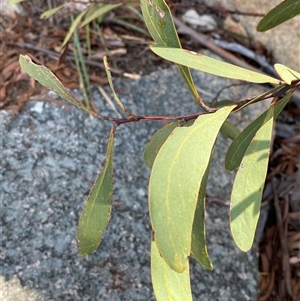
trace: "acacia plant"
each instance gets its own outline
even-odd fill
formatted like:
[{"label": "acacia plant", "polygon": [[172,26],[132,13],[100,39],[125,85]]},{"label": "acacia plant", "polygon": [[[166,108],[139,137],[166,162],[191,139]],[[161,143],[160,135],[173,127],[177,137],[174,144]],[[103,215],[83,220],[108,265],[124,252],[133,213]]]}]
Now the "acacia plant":
[{"label": "acacia plant", "polygon": [[[144,154],[145,163],[151,170],[149,185],[149,209],[153,233],[151,248],[151,271],[154,290],[157,300],[192,300],[189,271],[189,257],[193,256],[201,265],[208,269],[213,269],[206,246],[204,213],[205,209],[205,192],[216,138],[228,116],[253,103],[272,98],[269,108],[247,126],[243,131],[236,135],[228,149],[225,160],[225,168],[230,171],[237,170],[231,194],[230,218],[229,222],[232,236],[237,246],[245,252],[251,249],[260,212],[260,207],[267,169],[270,150],[273,122],[288,102],[292,94],[300,85],[300,73],[280,64],[275,64],[275,68],[281,79],[277,79],[261,73],[255,72],[186,50],[181,47],[169,8],[164,0],[141,0],[141,7],[146,25],[155,42],[151,47],[152,51],[161,57],[177,64],[182,75],[199,108],[199,113],[180,116],[143,116],[135,115],[128,111],[116,94],[106,58],[104,62],[110,86],[117,104],[126,114],[128,118],[112,118],[93,111],[74,99],[50,70],[45,67],[34,64],[28,56],[20,56],[20,64],[23,70],[47,87],[72,104],[101,120],[113,123],[110,133],[104,167],[91,189],[79,221],[77,232],[77,238],[79,253],[84,256],[97,250],[111,215],[113,187],[113,153],[115,132],[121,125],[142,120],[173,120],[169,124],[156,132],[145,147]],[[205,72],[224,77],[252,83],[269,83],[274,87],[263,94],[219,108],[213,108],[206,105],[198,93],[193,81],[189,67]],[[294,15],[299,1],[289,0],[282,3],[280,9],[275,8],[259,23],[258,30],[265,30],[275,26]]]}]

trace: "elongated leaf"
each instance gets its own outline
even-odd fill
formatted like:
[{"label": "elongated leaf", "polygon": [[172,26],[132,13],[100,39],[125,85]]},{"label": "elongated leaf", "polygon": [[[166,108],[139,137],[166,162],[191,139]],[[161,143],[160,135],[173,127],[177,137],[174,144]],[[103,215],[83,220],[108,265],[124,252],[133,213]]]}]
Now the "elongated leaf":
[{"label": "elongated leaf", "polygon": [[79,25],[81,21],[85,14],[87,14],[89,10],[93,8],[93,6],[89,6],[78,15],[74,21],[69,29],[69,30],[61,46],[62,49],[67,43],[68,43],[74,32]]},{"label": "elongated leaf", "polygon": [[[82,19],[83,19],[80,25],[80,27],[84,27],[82,25],[85,20],[89,19],[91,15],[95,14],[95,13],[99,7],[100,5],[100,7],[104,5],[102,4],[97,4],[99,5],[95,4],[96,5],[91,4],[88,11],[87,12]],[[89,24],[88,22],[87,24]]]},{"label": "elongated leaf", "polygon": [[161,129],[156,132],[151,138],[149,142],[146,145],[144,151],[144,161],[147,167],[151,169],[154,161],[159,150],[163,144],[169,136],[174,129],[179,125],[179,121],[175,121],[165,126]]},{"label": "elongated leaf", "polygon": [[37,80],[40,84],[56,93],[61,97],[79,108],[97,117],[96,113],[89,110],[82,104],[72,97],[68,90],[65,88],[59,80],[47,67],[33,63],[30,57],[26,55],[20,55],[19,60],[20,65],[23,70],[30,76]]},{"label": "elongated leaf", "polygon": [[[168,137],[176,127],[180,126],[180,121],[175,121],[158,130],[153,136],[152,136],[150,140],[146,145],[144,151],[144,161],[147,167],[152,168],[153,163],[158,152],[161,147]],[[193,124],[195,120],[190,120],[183,125],[184,126],[189,126]]]},{"label": "elongated leaf", "polygon": [[221,61],[210,57],[183,49],[175,49],[167,48],[163,47],[151,46],[152,51],[161,57],[165,59],[173,62],[179,64],[198,70],[208,73],[227,78],[235,79],[244,81],[248,82],[259,83],[267,83],[280,84],[279,80],[266,75],[243,68]]},{"label": "elongated leaf", "polygon": [[66,5],[64,4],[61,5],[56,7],[52,9],[46,11],[41,14],[40,18],[43,19],[47,19],[56,13]]},{"label": "elongated leaf", "polygon": [[181,46],[173,21],[169,8],[164,0],[141,0],[141,8],[145,23],[152,37],[158,46],[165,46],[177,48],[181,48]]},{"label": "elongated leaf", "polygon": [[215,103],[214,102],[214,106],[218,107],[219,108],[224,107],[222,106],[227,106],[236,104],[237,103],[229,99],[224,99],[222,100]]},{"label": "elongated leaf", "polygon": [[211,156],[208,165],[202,179],[198,197],[194,219],[193,224],[192,235],[192,239],[191,252],[193,256],[197,261],[199,263],[203,266],[208,269],[213,269],[213,267],[208,254],[206,243],[205,221],[204,217],[205,211],[205,204],[206,192],[207,182],[209,174],[211,161]]},{"label": "elongated leaf", "polygon": [[225,139],[228,138],[232,140],[233,140],[239,135],[240,131],[235,125],[228,121],[225,121],[222,126],[220,130],[220,132]]},{"label": "elongated leaf", "polygon": [[261,20],[257,26],[257,31],[262,32],[266,31],[277,26],[286,21],[294,17],[299,14],[300,14],[300,0],[286,0],[281,3],[275,7],[265,15],[265,17]]},{"label": "elongated leaf", "polygon": [[251,142],[246,152],[236,176],[231,195],[230,222],[231,233],[236,244],[241,250],[245,252],[249,250],[253,243],[258,220],[260,213],[260,206],[268,165],[273,126],[274,106],[271,106],[268,110],[262,125]]},{"label": "elongated leaf", "polygon": [[150,178],[149,189],[149,204],[151,221],[154,232],[154,237],[160,252],[164,259],[171,268],[178,272],[183,272],[187,267],[187,259],[191,251],[191,236],[193,223],[200,185],[208,164],[216,137],[223,123],[235,106],[231,106],[223,108],[212,114],[206,114],[198,117],[192,126],[176,128],[161,147],[154,162]]},{"label": "elongated leaf", "polygon": [[178,273],[171,269],[159,254],[159,251],[154,240],[153,240],[151,244],[151,270],[152,282],[154,291],[157,301],[192,301],[192,296],[190,284],[190,278],[189,267],[182,273]]},{"label": "elongated leaf", "polygon": [[[158,46],[164,47],[181,48],[181,46],[173,20],[172,15],[168,6],[164,0],[141,0],[141,7],[144,20],[149,32],[154,40]],[[178,65],[181,73],[188,87],[197,101],[200,97],[195,86],[189,69],[184,66]]]},{"label": "elongated leaf", "polygon": [[[266,111],[250,124],[236,137],[228,148],[225,160],[225,168],[230,171],[231,171],[239,167],[246,151],[255,134],[262,125],[265,119],[267,112]],[[286,96],[276,103],[274,109],[274,119],[276,119],[282,110],[288,102],[292,94],[290,91]]]},{"label": "elongated leaf", "polygon": [[27,1],[25,0],[10,0],[8,3],[7,7],[9,8],[14,5],[24,1]]},{"label": "elongated leaf", "polygon": [[[300,73],[296,71],[281,64],[278,64],[278,63],[274,65],[276,71],[279,75],[283,81],[290,85],[293,82],[291,81],[300,80]],[[299,1],[299,5],[300,7],[300,3]]]},{"label": "elongated leaf", "polygon": [[113,184],[113,162],[112,158],[113,156],[114,134],[114,127],[110,133],[110,134],[106,156],[106,161],[103,169],[100,173],[95,182],[86,201],[79,223],[77,230],[77,245],[81,256],[84,256],[96,251],[102,239],[102,236],[107,226],[111,216]]},{"label": "elongated leaf", "polygon": [[113,9],[121,5],[122,5],[122,3],[118,3],[116,4],[100,4],[96,5],[93,9],[93,14],[91,14],[82,22],[81,27],[82,27],[94,20],[108,12]]}]

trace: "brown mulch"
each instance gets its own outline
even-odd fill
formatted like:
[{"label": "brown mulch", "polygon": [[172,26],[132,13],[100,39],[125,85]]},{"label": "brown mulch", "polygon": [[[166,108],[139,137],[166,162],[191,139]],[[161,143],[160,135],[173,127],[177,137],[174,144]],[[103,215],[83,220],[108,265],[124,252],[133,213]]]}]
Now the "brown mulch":
[{"label": "brown mulch", "polygon": [[[260,244],[260,286],[259,301],[295,301],[300,300],[300,155],[300,109],[290,103],[279,117],[276,123],[276,135],[274,139],[274,147],[271,154],[264,201],[262,206],[268,206],[270,210],[269,217]],[[1,25],[0,74],[0,109],[12,110],[16,114],[23,108],[26,101],[48,91],[21,71],[18,61],[20,54],[28,54],[36,63],[46,65],[62,82],[67,88],[79,88],[78,79],[72,49],[71,42],[62,56],[60,47],[70,27],[69,19],[62,15],[57,19],[47,20],[40,20],[37,14],[28,15],[15,14],[10,16],[0,15],[2,21]],[[144,24],[133,15],[132,11],[123,8],[108,14],[101,24],[101,30],[103,37],[102,43],[97,33],[91,31],[91,38],[92,52],[86,63],[89,69],[90,79],[93,84],[102,85],[107,82],[102,62],[103,55],[107,55],[110,63],[113,76],[138,76],[170,65],[156,57],[149,51],[150,37],[124,27],[113,21],[118,14],[131,16],[130,20],[138,27],[145,29]],[[85,33],[83,29],[78,32],[83,45],[85,45]],[[49,98],[44,101],[58,101]]]},{"label": "brown mulch", "polygon": [[271,154],[267,179],[266,189],[270,190],[264,201],[264,206],[269,204],[270,208],[269,218],[259,246],[260,252],[260,290],[259,301],[296,301],[300,300],[300,109],[290,104],[289,104],[278,118],[276,124],[276,135],[272,154]]},{"label": "brown mulch", "polygon": [[[15,13],[11,15],[0,15],[1,20],[1,38],[3,42],[0,52],[1,71],[0,94],[0,109],[12,109],[14,114],[23,108],[26,101],[46,92],[46,89],[22,72],[18,62],[20,54],[28,54],[35,63],[44,65],[52,71],[67,88],[80,88],[71,42],[65,49],[61,49],[61,45],[68,32],[70,24],[68,16],[61,15],[53,22],[39,19],[39,15],[23,15]],[[97,31],[91,31],[90,35],[92,54],[85,60],[88,70],[91,83],[97,85],[104,85],[107,81],[102,59],[107,56],[112,74],[116,76],[137,77],[141,75],[170,65],[170,63],[162,61],[149,50],[150,38],[148,34],[144,35],[133,30],[126,29],[118,24],[116,14],[112,11],[98,28],[102,35],[102,42]],[[133,12],[125,8],[119,13],[131,17],[136,27],[144,27],[143,23],[134,16]],[[84,28],[79,30],[79,35],[82,45],[86,45],[86,34]],[[87,49],[83,46],[82,52],[87,57]]]}]

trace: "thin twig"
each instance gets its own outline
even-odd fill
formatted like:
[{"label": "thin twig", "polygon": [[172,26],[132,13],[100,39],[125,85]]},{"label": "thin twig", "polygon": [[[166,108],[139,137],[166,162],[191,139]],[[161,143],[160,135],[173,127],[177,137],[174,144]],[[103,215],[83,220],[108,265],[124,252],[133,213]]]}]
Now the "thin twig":
[{"label": "thin twig", "polygon": [[185,115],[164,115],[144,116],[136,116],[129,118],[117,118],[100,115],[96,116],[97,115],[93,115],[99,118],[99,119],[103,119],[103,120],[115,122],[117,126],[118,126],[122,124],[130,123],[140,121],[152,121],[173,120],[188,121],[194,119],[195,119],[201,115],[207,114],[211,114],[210,113],[202,112],[201,113],[197,113]]},{"label": "thin twig", "polygon": [[[118,126],[122,124],[130,123],[145,120],[143,121],[174,120],[187,121],[193,119],[195,119],[201,115],[214,113],[212,112],[204,112],[185,115],[176,115],[172,116],[168,115],[164,115],[144,116],[139,116],[133,115],[128,118],[120,118],[110,117],[98,114],[94,112],[90,111],[90,113],[94,116],[107,121],[111,121],[115,122]],[[278,90],[273,93],[263,96],[268,93],[266,93],[261,95],[260,100],[272,97],[277,99],[278,100],[282,94],[286,92],[286,89],[281,88],[283,89],[280,89],[281,93],[278,93]],[[295,89],[295,87],[287,86],[290,89]],[[253,97],[251,100],[247,99],[248,102],[253,100]],[[241,101],[241,102],[245,103],[245,100]],[[299,82],[296,84],[300,84],[300,80]],[[237,110],[235,108],[233,111]],[[286,86],[283,87],[286,88]]]},{"label": "thin twig", "polygon": [[216,95],[215,95],[211,101],[211,104],[214,105],[217,101],[222,92],[233,87],[238,86],[244,85],[248,85],[251,84],[247,82],[245,83],[241,83],[231,84],[224,87],[220,89],[219,90]]},{"label": "thin twig", "polygon": [[233,111],[235,112],[240,110],[244,107],[250,104],[273,97],[274,98],[276,98],[276,101],[282,97],[286,92],[290,91],[294,92],[300,85],[300,80],[291,83],[291,85],[285,84],[281,85],[283,86],[278,86],[268,91],[267,91],[259,96],[257,96],[239,101],[238,103],[237,101],[237,106]]}]

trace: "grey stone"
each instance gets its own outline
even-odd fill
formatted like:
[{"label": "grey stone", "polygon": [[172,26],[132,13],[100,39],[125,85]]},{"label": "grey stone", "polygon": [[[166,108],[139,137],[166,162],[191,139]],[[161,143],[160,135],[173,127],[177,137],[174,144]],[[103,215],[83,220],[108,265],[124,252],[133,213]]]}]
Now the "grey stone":
[{"label": "grey stone", "polygon": [[[234,14],[233,18],[239,21],[245,32],[247,32],[247,36],[250,40],[251,44],[254,45],[259,42],[265,46],[266,48],[273,56],[275,63],[281,63],[295,70],[299,71],[300,67],[300,55],[299,57],[300,49],[300,17],[299,15],[276,27],[266,32],[257,32],[256,28],[262,17]],[[243,12],[257,14],[257,13],[264,14],[268,13],[273,8],[284,1],[281,0],[266,1],[256,0],[251,1],[235,0],[225,0],[221,1],[217,0],[203,0],[209,6],[220,5],[224,8],[234,11],[236,10]]]},{"label": "grey stone", "polygon": [[[2,241],[0,254],[2,290],[6,301],[25,300],[34,301],[91,300],[155,300],[151,286],[149,254],[151,231],[148,214],[147,185],[150,172],[143,163],[142,156],[144,146],[155,131],[162,126],[162,122],[141,122],[122,126],[117,130],[114,160],[115,182],[112,217],[98,252],[83,258],[78,255],[75,237],[76,225],[86,197],[92,184],[103,165],[110,126],[67,104],[63,107],[44,102],[42,111],[36,110],[36,102],[28,102],[24,111],[13,117],[9,112],[1,111],[1,142],[3,146],[1,170],[2,175],[1,196],[1,221]],[[207,271],[191,259],[191,275],[194,300],[256,300],[258,275],[257,268],[257,245],[248,253],[241,253],[234,245],[229,231],[228,214],[229,206],[217,206],[212,199],[217,198],[226,205],[234,175],[224,172],[222,160],[226,148],[230,142],[219,136],[215,152],[215,158],[210,179],[206,217],[208,248],[215,270]],[[168,114],[172,115],[185,114],[199,111],[175,68],[154,73],[137,81],[124,79],[116,81],[116,89],[123,92],[120,96],[125,105],[134,113],[140,115]],[[194,73],[197,86],[212,95],[231,81],[200,73]],[[241,86],[224,92],[221,97],[237,100],[262,92],[261,86],[251,89]],[[240,126],[245,125],[267,107],[265,103],[234,115],[234,122]],[[94,96],[99,110],[115,114],[96,91]],[[24,297],[16,298],[11,292],[20,289]]]}]

